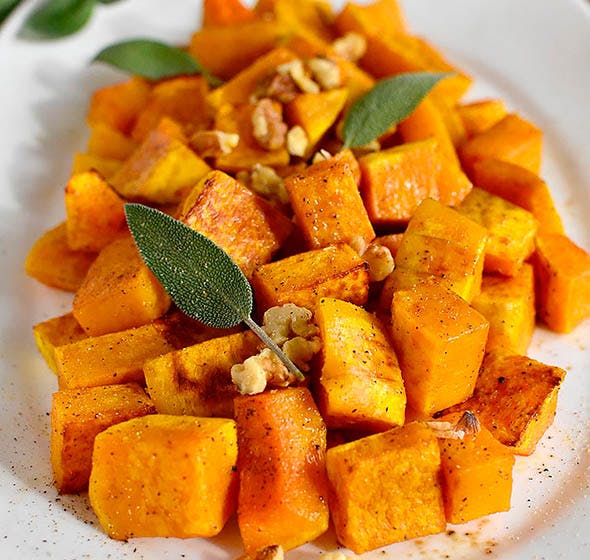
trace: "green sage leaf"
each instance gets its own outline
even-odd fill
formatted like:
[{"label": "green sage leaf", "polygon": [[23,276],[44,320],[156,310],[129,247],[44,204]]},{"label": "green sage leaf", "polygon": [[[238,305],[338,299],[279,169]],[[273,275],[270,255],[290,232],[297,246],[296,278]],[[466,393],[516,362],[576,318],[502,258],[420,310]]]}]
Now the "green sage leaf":
[{"label": "green sage leaf", "polygon": [[53,39],[68,36],[81,29],[89,21],[97,0],[50,0],[42,4],[27,17],[20,32],[20,36],[25,38],[42,39]]},{"label": "green sage leaf", "polygon": [[354,103],[345,117],[343,131],[344,149],[366,145],[384,133],[393,125],[398,123],[410,115],[423,99],[440,80],[452,74],[447,73],[417,72],[400,74],[380,81],[373,88]]},{"label": "green sage leaf", "polygon": [[199,63],[193,57],[183,50],[158,41],[147,39],[133,39],[114,44],[100,51],[93,60],[109,64],[117,68],[149,79],[156,80],[181,75],[202,74],[211,85],[220,85],[221,81],[213,76]]},{"label": "green sage leaf", "polygon": [[22,0],[0,0],[0,23],[1,25],[4,21],[12,12],[21,1]]}]

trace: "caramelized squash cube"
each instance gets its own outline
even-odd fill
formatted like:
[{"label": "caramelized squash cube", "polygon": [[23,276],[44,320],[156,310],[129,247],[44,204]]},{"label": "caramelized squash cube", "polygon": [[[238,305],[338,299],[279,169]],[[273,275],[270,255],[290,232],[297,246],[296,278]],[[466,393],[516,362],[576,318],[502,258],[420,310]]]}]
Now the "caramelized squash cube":
[{"label": "caramelized squash cube", "polygon": [[401,290],[394,293],[392,301],[392,338],[399,361],[409,404],[419,412],[431,414],[463,401],[472,395],[485,350],[489,325],[485,318],[472,308],[461,298],[452,292],[441,287],[424,285],[412,290]]},{"label": "caramelized squash cube", "polygon": [[132,238],[126,237],[114,241],[103,249],[90,268],[86,277],[76,294],[73,304],[73,313],[75,318],[89,335],[95,336],[111,332],[115,332],[146,324],[166,313],[171,303],[169,296],[143,261]]},{"label": "caramelized squash cube", "polygon": [[137,143],[133,140],[118,130],[102,122],[94,123],[90,128],[90,135],[87,146],[87,155],[108,159],[122,161],[128,158],[137,147]]},{"label": "caramelized squash cube", "polygon": [[244,6],[240,0],[203,0],[203,27],[218,26],[225,26],[237,23],[251,20],[256,18],[256,15],[252,9]]},{"label": "caramelized squash cube", "polygon": [[179,538],[210,537],[218,534],[235,510],[237,495],[237,474],[235,470],[237,455],[236,429],[234,420],[157,414],[135,419],[115,425],[100,433],[95,440],[89,486],[90,502],[105,532],[112,538],[122,540],[134,537],[175,537]]},{"label": "caramelized squash cube", "polygon": [[403,424],[406,404],[405,390],[397,358],[387,333],[376,317],[362,308],[348,302],[330,298],[322,298],[317,305],[315,318],[320,329],[322,344],[322,366],[316,388],[319,408],[328,427],[332,428],[349,427],[360,429],[383,430]]},{"label": "caramelized squash cube", "polygon": [[330,509],[338,541],[358,554],[386,545],[443,531],[446,525],[442,493],[439,481],[440,455],[438,442],[432,430],[417,421],[384,432],[333,447],[328,450],[326,461],[331,490],[330,495]]},{"label": "caramelized squash cube", "polygon": [[53,394],[51,413],[51,461],[56,485],[60,493],[75,493],[86,490],[91,470],[93,445],[96,435],[110,426],[133,418],[155,413],[155,409],[149,398],[138,384],[131,384],[60,390]]},{"label": "caramelized squash cube", "polygon": [[456,107],[458,113],[463,122],[464,127],[468,138],[486,131],[493,126],[507,115],[507,111],[505,103],[502,99],[488,99],[469,103],[459,104]]},{"label": "caramelized squash cube", "polygon": [[75,175],[90,171],[94,171],[100,173],[106,180],[111,181],[114,176],[118,173],[122,166],[122,160],[109,157],[104,157],[88,153],[83,153],[79,152],[74,155],[74,159],[72,167],[71,175]]},{"label": "caramelized squash cube", "polygon": [[286,551],[316,538],[327,530],[329,521],[328,504],[328,486],[325,463],[326,443],[326,428],[308,389],[302,387],[268,391],[256,395],[240,396],[235,399],[235,416],[238,429],[238,470],[240,482],[238,506],[238,524],[246,552],[253,552],[269,545],[281,545]]},{"label": "caramelized squash cube", "polygon": [[363,35],[379,36],[395,33],[408,33],[408,28],[402,8],[397,0],[378,0],[366,5],[360,5],[353,3],[347,3],[337,16],[334,22],[337,31],[342,35],[350,32],[354,32]]}]

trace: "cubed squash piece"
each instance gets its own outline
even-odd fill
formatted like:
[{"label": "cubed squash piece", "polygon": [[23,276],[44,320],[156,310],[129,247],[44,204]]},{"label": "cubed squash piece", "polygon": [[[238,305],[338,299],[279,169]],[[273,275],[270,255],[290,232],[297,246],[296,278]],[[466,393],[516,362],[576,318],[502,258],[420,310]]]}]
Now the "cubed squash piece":
[{"label": "cubed squash piece", "polygon": [[524,356],[500,354],[491,354],[486,359],[479,375],[473,396],[466,401],[448,410],[450,412],[469,410],[476,414],[480,421],[493,435],[501,443],[509,447],[515,454],[530,455],[534,450],[538,442],[553,420],[557,403],[558,391],[566,372],[560,368],[548,365]]},{"label": "cubed squash piece", "polygon": [[71,177],[65,189],[66,224],[68,244],[74,250],[81,250],[98,252],[111,242],[127,231],[127,227],[124,210],[124,201],[97,172],[89,171]]},{"label": "cubed squash piece", "polygon": [[485,252],[484,271],[511,276],[515,275],[521,267],[524,261],[528,259],[535,249],[535,237],[537,230],[537,221],[530,212],[482,189],[477,188],[472,190],[457,208],[460,213],[486,228],[488,233]]},{"label": "cubed squash piece", "polygon": [[54,353],[59,384],[59,388],[68,388],[89,387],[133,382],[144,383],[143,365],[146,361],[171,351],[175,348],[168,339],[164,328],[155,322],[143,326],[113,333],[89,337],[56,347]]},{"label": "cubed squash piece", "polygon": [[412,290],[401,290],[394,293],[392,301],[392,338],[399,361],[409,404],[418,411],[430,414],[465,400],[472,395],[484,354],[489,325],[485,318],[454,293],[441,287],[424,285]]},{"label": "cubed squash piece", "polygon": [[111,538],[122,540],[134,537],[210,537],[218,534],[235,510],[237,495],[237,475],[235,467],[237,458],[237,443],[235,421],[228,419],[173,416],[157,414],[135,419],[115,425],[100,433],[95,440],[89,486],[90,502],[103,528]]},{"label": "cubed squash piece", "polygon": [[232,25],[233,24],[254,19],[256,15],[252,9],[244,6],[240,0],[203,0],[203,27]]},{"label": "cubed squash piece", "polygon": [[358,554],[389,544],[444,531],[446,525],[441,488],[439,482],[440,456],[438,443],[433,431],[421,423],[413,422],[385,432],[333,447],[328,450],[326,463],[330,482],[330,510],[337,537],[342,544]]},{"label": "cubed squash piece", "polygon": [[257,353],[260,347],[260,341],[252,332],[247,331],[226,336],[222,336],[170,353],[149,361],[144,366],[145,380],[150,394],[159,413],[164,414],[189,415],[208,417],[233,417],[233,399],[239,394],[231,378],[231,367]]},{"label": "cubed squash piece", "polygon": [[133,140],[118,130],[102,122],[94,123],[90,128],[90,135],[87,146],[87,154],[93,156],[109,159],[119,160],[121,161],[127,159],[136,148],[138,144]]},{"label": "cubed squash piece", "polygon": [[265,200],[255,194],[230,176],[220,171],[213,171],[206,175],[196,189],[201,191],[192,207],[183,209],[181,220],[188,226],[206,236],[227,252],[248,278],[258,266],[268,263],[292,231],[292,223],[285,215]]},{"label": "cubed squash piece", "polygon": [[165,116],[156,128],[150,131],[139,146],[111,179],[112,185],[123,198],[161,204],[179,203],[190,190],[211,168],[183,142],[181,127]]},{"label": "cubed squash piece", "polygon": [[57,372],[57,368],[55,360],[55,348],[67,344],[79,341],[84,339],[88,336],[75,319],[72,313],[67,314],[44,321],[34,325],[33,332],[37,347],[49,367],[55,372]]},{"label": "cubed squash piece", "polygon": [[367,303],[369,282],[368,265],[349,245],[339,245],[301,253],[262,266],[255,270],[252,276],[252,282],[257,308],[260,313],[271,307],[291,303],[314,310],[319,297],[333,297],[361,305]]},{"label": "cubed squash piece", "polygon": [[463,122],[466,133],[469,138],[477,134],[484,132],[493,126],[507,115],[507,111],[505,103],[502,99],[488,99],[469,103],[459,104],[456,107],[458,113]]},{"label": "cubed squash piece", "polygon": [[590,317],[590,254],[565,236],[557,234],[540,234],[536,241],[536,250],[533,260],[535,269],[537,310],[540,317],[549,328],[557,332],[566,333],[571,331],[586,318]]},{"label": "cubed squash piece", "polygon": [[538,175],[518,165],[512,163],[494,159],[487,159],[474,164],[473,177],[474,185],[490,193],[500,197],[531,212],[538,222],[538,231],[546,233],[564,233],[562,221],[555,207],[549,187]]},{"label": "cubed squash piece", "polygon": [[75,292],[81,285],[88,271],[96,257],[96,253],[72,250],[67,241],[67,230],[66,223],[64,222],[44,233],[33,245],[27,256],[25,263],[25,272],[40,282],[49,286],[67,291]]},{"label": "cubed squash piece", "polygon": [[71,176],[89,171],[96,171],[106,179],[110,181],[118,172],[122,166],[122,160],[109,157],[104,157],[88,153],[83,153],[79,152],[74,155],[74,159],[71,172]]},{"label": "cubed squash piece", "polygon": [[337,16],[334,22],[337,31],[342,35],[353,32],[364,35],[384,35],[392,33],[408,33],[408,28],[402,8],[397,0],[378,0],[366,5],[359,5],[351,2],[347,3]]},{"label": "cubed squash piece", "polygon": [[481,293],[473,300],[472,306],[488,320],[490,325],[486,351],[501,351],[513,354],[526,354],[533,335],[535,324],[535,301],[533,268],[529,263],[524,263],[520,270],[512,277],[489,275],[483,276]]},{"label": "cubed squash piece", "polygon": [[330,41],[332,37],[332,31],[327,24],[333,19],[330,3],[316,0],[299,0],[296,4],[289,0],[261,0],[256,5],[256,11],[264,20],[274,19],[278,24],[282,25],[287,33],[300,32],[313,36],[325,41]]},{"label": "cubed squash piece", "polygon": [[405,391],[398,361],[387,333],[376,317],[359,306],[334,298],[322,298],[317,305],[315,317],[320,329],[322,344],[322,367],[316,387],[319,408],[328,428],[350,427],[361,429],[384,430],[403,423],[406,403]]},{"label": "cubed squash piece", "polygon": [[240,482],[238,508],[238,524],[246,552],[253,552],[269,545],[280,545],[286,550],[294,548],[319,536],[327,530],[329,521],[328,504],[328,487],[325,463],[326,441],[326,427],[307,388],[287,388],[268,391],[256,395],[240,396],[235,399],[235,416],[238,429],[238,470]]},{"label": "cubed squash piece", "polygon": [[[478,433],[465,435],[463,439],[439,439],[443,495],[447,522],[455,524],[465,523],[486,515],[509,510],[512,490],[512,472],[515,461],[512,451],[497,441],[483,425]],[[441,417],[441,421],[455,422],[461,414],[452,414]]]},{"label": "cubed squash piece", "polygon": [[170,308],[171,301],[168,295],[152,273],[144,263],[132,238],[126,237],[114,241],[103,249],[90,268],[86,277],[77,292],[73,304],[73,313],[75,318],[89,335],[94,336],[143,325],[163,315]]},{"label": "cubed squash piece", "polygon": [[497,159],[521,166],[536,174],[540,173],[542,145],[542,131],[534,125],[514,113],[510,113],[490,128],[483,132],[474,136],[462,145],[459,150],[461,161],[468,174],[472,177],[472,171],[475,163],[485,159]]},{"label": "cubed squash piece", "polygon": [[155,413],[155,408],[143,389],[136,383],[122,385],[60,390],[53,394],[51,413],[51,461],[56,485],[60,493],[75,493],[86,490],[91,470],[93,445],[96,435],[110,426],[130,419]]},{"label": "cubed squash piece", "polygon": [[350,164],[343,158],[331,158],[311,165],[301,173],[293,174],[285,179],[285,184],[293,210],[309,248],[315,249],[339,243],[348,243],[359,238],[366,244],[370,243],[376,235],[362,201]]}]

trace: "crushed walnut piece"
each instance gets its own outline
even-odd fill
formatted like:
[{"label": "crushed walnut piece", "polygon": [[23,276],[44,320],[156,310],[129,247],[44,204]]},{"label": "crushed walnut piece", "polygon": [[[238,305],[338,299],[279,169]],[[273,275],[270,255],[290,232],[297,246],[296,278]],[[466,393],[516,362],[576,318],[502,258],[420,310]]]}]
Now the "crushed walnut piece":
[{"label": "crushed walnut piece", "polygon": [[288,131],[286,139],[287,150],[289,154],[293,156],[304,157],[309,145],[309,139],[304,129],[297,124]]},{"label": "crushed walnut piece", "polygon": [[250,173],[245,172],[239,176],[239,180],[243,181],[252,191],[268,200],[282,204],[288,203],[289,199],[283,180],[272,167],[267,166],[257,163],[252,168]]},{"label": "crushed walnut piece", "polygon": [[201,158],[210,157],[215,157],[230,153],[238,145],[240,138],[239,134],[225,132],[217,130],[202,130],[194,133],[190,139],[190,145],[197,153]]},{"label": "crushed walnut piece", "polygon": [[319,333],[319,329],[312,321],[313,314],[309,309],[290,303],[279,306],[275,306],[268,309],[264,314],[262,327],[269,336],[277,345],[282,346],[286,341],[295,336],[303,337],[309,339],[315,336]]},{"label": "crushed walnut piece", "polygon": [[294,81],[290,74],[282,72],[275,71],[261,81],[257,86],[251,98],[251,102],[255,102],[265,97],[277,100],[282,103],[287,103],[293,100],[299,94],[299,90],[297,85]]},{"label": "crushed walnut piece", "polygon": [[253,136],[261,147],[270,151],[279,149],[284,146],[288,127],[283,120],[281,106],[270,99],[265,98],[256,102],[253,110],[251,120],[253,129]]},{"label": "crushed walnut piece", "polygon": [[320,93],[320,86],[307,75],[303,63],[299,58],[278,66],[277,69],[278,73],[289,75],[297,85],[300,90],[305,93]]},{"label": "crushed walnut piece", "polygon": [[364,260],[369,264],[369,278],[371,282],[376,282],[384,280],[395,268],[395,263],[392,254],[388,247],[374,242],[367,244],[363,237],[357,236],[350,240],[348,244]]},{"label": "crushed walnut piece", "polygon": [[284,551],[281,545],[271,545],[260,549],[253,553],[247,553],[239,557],[237,560],[284,560]]},{"label": "crushed walnut piece", "polygon": [[324,149],[321,149],[315,153],[312,159],[312,164],[318,163],[322,161],[325,161],[331,159],[332,155],[329,151]]},{"label": "crushed walnut piece", "polygon": [[352,62],[356,62],[365,55],[367,44],[365,37],[355,32],[350,32],[332,42],[332,47],[338,56]]},{"label": "crushed walnut piece", "polygon": [[465,411],[459,420],[455,424],[445,421],[430,421],[426,423],[435,433],[438,438],[445,439],[463,439],[467,435],[473,435],[477,433],[482,429],[479,421],[474,413],[470,411]]},{"label": "crushed walnut piece", "polygon": [[340,68],[337,63],[327,58],[320,57],[316,57],[307,61],[307,66],[311,72],[314,78],[324,90],[329,90],[337,88],[342,85],[342,78]]}]

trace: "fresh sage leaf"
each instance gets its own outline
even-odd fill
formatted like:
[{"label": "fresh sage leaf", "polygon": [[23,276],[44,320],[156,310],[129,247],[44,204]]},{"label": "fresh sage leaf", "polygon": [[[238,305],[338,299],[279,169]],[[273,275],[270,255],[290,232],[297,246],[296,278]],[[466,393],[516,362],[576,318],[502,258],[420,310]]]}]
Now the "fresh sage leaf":
[{"label": "fresh sage leaf", "polygon": [[22,0],[0,0],[0,23],[1,25],[4,21],[12,12],[21,1]]},{"label": "fresh sage leaf", "polygon": [[398,123],[410,115],[423,99],[440,80],[452,74],[447,73],[417,72],[399,74],[390,78],[379,81],[371,90],[361,97],[352,105],[345,118],[343,131],[344,149],[361,146],[370,143],[384,133],[393,125]]},{"label": "fresh sage leaf", "polygon": [[138,203],[127,203],[125,207],[126,219],[141,256],[180,310],[189,316],[213,327],[226,328],[245,322],[280,359],[291,372],[300,380],[304,378],[302,373],[251,317],[253,306],[253,296],[250,283],[229,255],[204,235],[160,211]]},{"label": "fresh sage leaf", "polygon": [[64,37],[72,34],[81,29],[89,20],[95,6],[96,0],[50,0],[42,4],[27,17],[20,32],[20,37],[38,39],[52,39]]},{"label": "fresh sage leaf", "polygon": [[148,39],[133,39],[114,44],[100,51],[93,60],[103,62],[125,71],[150,79],[155,80],[181,75],[202,74],[211,85],[220,85],[221,81],[213,76],[188,53],[179,48],[168,45],[162,42]]}]

